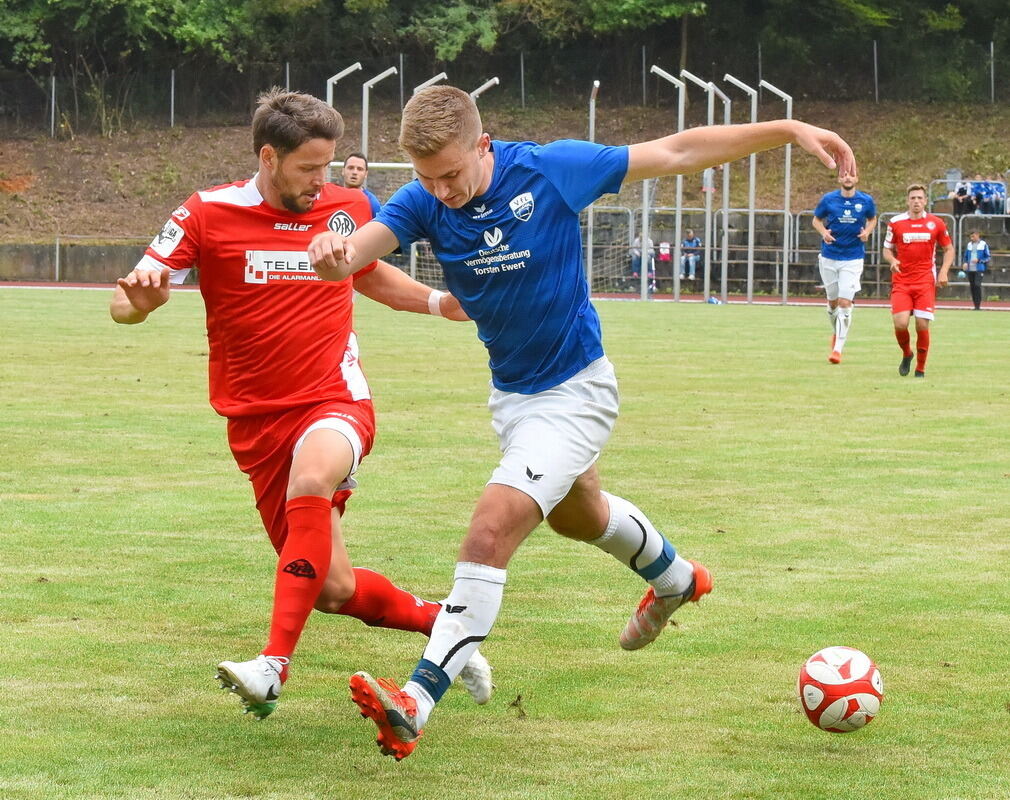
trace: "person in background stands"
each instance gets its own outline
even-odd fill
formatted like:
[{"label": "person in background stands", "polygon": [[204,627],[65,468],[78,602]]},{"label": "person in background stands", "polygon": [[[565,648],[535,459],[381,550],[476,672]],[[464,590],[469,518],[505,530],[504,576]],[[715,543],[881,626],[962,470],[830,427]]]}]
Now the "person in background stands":
[{"label": "person in background stands", "polygon": [[681,280],[688,279],[693,281],[696,277],[696,272],[698,264],[701,258],[701,249],[703,245],[701,239],[696,236],[693,229],[686,229],[684,239],[681,243],[681,253],[680,276]]},{"label": "person in background stands", "polygon": [[360,189],[368,199],[373,218],[379,213],[381,205],[376,195],[369,190],[365,185],[368,175],[368,162],[366,156],[358,151],[346,155],[342,169],[342,176],[345,188]]},{"label": "person in background stands", "polygon": [[980,230],[971,230],[970,239],[966,246],[962,267],[966,274],[969,281],[972,301],[975,310],[980,310],[982,297],[982,278],[988,267],[991,257],[989,246],[981,237]]}]

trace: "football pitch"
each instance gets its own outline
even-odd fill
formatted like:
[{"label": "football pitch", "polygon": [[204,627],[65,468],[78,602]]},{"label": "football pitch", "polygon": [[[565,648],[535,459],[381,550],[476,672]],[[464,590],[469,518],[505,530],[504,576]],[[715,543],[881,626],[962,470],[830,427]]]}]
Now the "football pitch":
[{"label": "football pitch", "polygon": [[[412,757],[399,764],[382,756],[348,696],[347,678],[358,669],[405,680],[421,652],[422,638],[317,613],[309,621],[276,714],[257,724],[212,680],[216,662],[255,656],[266,634],[274,561],[250,494],[226,447],[224,423],[208,406],[202,304],[197,293],[179,293],[143,326],[116,326],[106,313],[110,292],[0,288],[0,678],[0,799],[391,800],[537,798],[957,799],[1010,797],[1006,731],[1010,728],[1010,313],[939,312],[925,381],[901,377],[888,311],[857,307],[842,365],[827,364],[829,330],[822,307],[599,302],[607,349],[622,385],[622,418],[599,465],[606,489],[636,502],[684,554],[711,567],[715,590],[644,651],[623,652],[616,638],[644,589],[639,579],[607,555],[538,528],[512,562],[501,616],[483,650],[495,668],[496,696],[480,708],[458,687],[446,694]],[[379,439],[360,472],[345,524],[351,559],[432,600],[445,597],[471,506],[498,457],[487,411],[487,361],[470,325],[387,311],[361,299],[356,324],[378,411]],[[818,731],[804,718],[794,693],[798,668],[810,654],[831,644],[861,648],[879,664],[886,692],[881,714],[868,728],[845,736]]]}]

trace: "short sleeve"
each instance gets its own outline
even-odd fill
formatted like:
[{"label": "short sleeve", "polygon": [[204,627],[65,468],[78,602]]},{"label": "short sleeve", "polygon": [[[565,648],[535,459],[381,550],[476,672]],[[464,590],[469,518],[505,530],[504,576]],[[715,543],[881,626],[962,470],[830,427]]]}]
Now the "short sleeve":
[{"label": "short sleeve", "polygon": [[182,205],[172,212],[169,219],[147,247],[135,269],[158,271],[166,267],[171,270],[170,280],[174,285],[183,283],[190,270],[197,265],[199,250],[200,225],[202,204],[198,195],[194,194]]},{"label": "short sleeve", "polygon": [[414,242],[427,237],[427,231],[420,221],[431,217],[435,209],[427,209],[431,197],[416,180],[403,186],[395,192],[388,202],[383,205],[374,219],[386,226],[396,237],[402,250],[407,251]]},{"label": "short sleeve", "polygon": [[577,140],[561,140],[532,150],[530,156],[533,166],[552,183],[572,211],[578,212],[605,194],[619,192],[628,168],[628,148],[601,145]]}]

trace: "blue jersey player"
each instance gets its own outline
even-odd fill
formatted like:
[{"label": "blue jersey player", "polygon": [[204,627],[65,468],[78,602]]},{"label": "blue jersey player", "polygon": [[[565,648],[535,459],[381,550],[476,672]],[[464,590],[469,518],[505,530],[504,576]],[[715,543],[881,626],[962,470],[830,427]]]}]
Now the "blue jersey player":
[{"label": "blue jersey player", "polygon": [[816,207],[812,224],[822,238],[819,268],[827,298],[829,319],[833,333],[828,361],[833,364],[839,364],[850,326],[855,294],[860,290],[860,280],[864,264],[865,246],[877,223],[877,212],[873,198],[867,193],[856,190],[857,176],[843,173],[839,177],[840,189],[825,194]]},{"label": "blue jersey player", "polygon": [[415,671],[403,688],[360,671],[351,678],[351,695],[363,714],[377,723],[379,748],[400,760],[413,751],[422,726],[474,648],[488,635],[500,609],[508,562],[520,543],[544,520],[560,535],[595,545],[637,573],[650,586],[620,636],[620,646],[632,651],[653,642],[677,608],[710,592],[713,580],[705,566],[683,559],[643,512],[629,501],[602,491],[595,464],[618,416],[618,393],[613,367],[604,355],[598,319],[584,275],[578,212],[604,194],[618,191],[623,182],[695,171],[793,141],[816,155],[828,166],[855,173],[853,152],[836,134],[794,120],[699,128],[641,144],[617,147],[562,140],[547,145],[491,140],[468,93],[442,85],[416,93],[404,108],[399,143],[411,159],[418,179],[397,191],[374,220],[347,237],[329,231],[312,239],[309,260],[323,279],[338,280],[394,249],[426,237],[444,271],[447,286],[476,324],[478,335],[488,350],[492,381],[489,405],[503,455],[481,495],[460,548],[454,582]]}]

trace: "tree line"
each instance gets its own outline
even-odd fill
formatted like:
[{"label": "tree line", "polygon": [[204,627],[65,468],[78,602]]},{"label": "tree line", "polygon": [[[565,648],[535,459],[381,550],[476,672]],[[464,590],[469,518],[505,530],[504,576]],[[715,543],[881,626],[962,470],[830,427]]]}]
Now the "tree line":
[{"label": "tree line", "polygon": [[[985,0],[756,0],[266,0],[8,0],[0,5],[0,69],[30,74],[41,84],[50,74],[69,81],[91,96],[101,96],[110,77],[181,65],[197,69],[308,59],[341,63],[402,53],[433,73],[450,62],[456,72],[478,75],[523,52],[536,63],[540,80],[557,86],[574,74],[583,79],[593,71],[623,86],[623,102],[638,102],[643,47],[652,62],[717,78],[728,71],[750,80],[784,81],[798,95],[872,99],[873,70],[878,68],[883,84],[906,99],[976,100],[989,97],[989,42],[997,42],[997,71],[1010,61],[1010,3]],[[874,64],[871,45],[878,42],[879,63]],[[1010,82],[1010,73],[1000,83],[1001,94]]]}]

